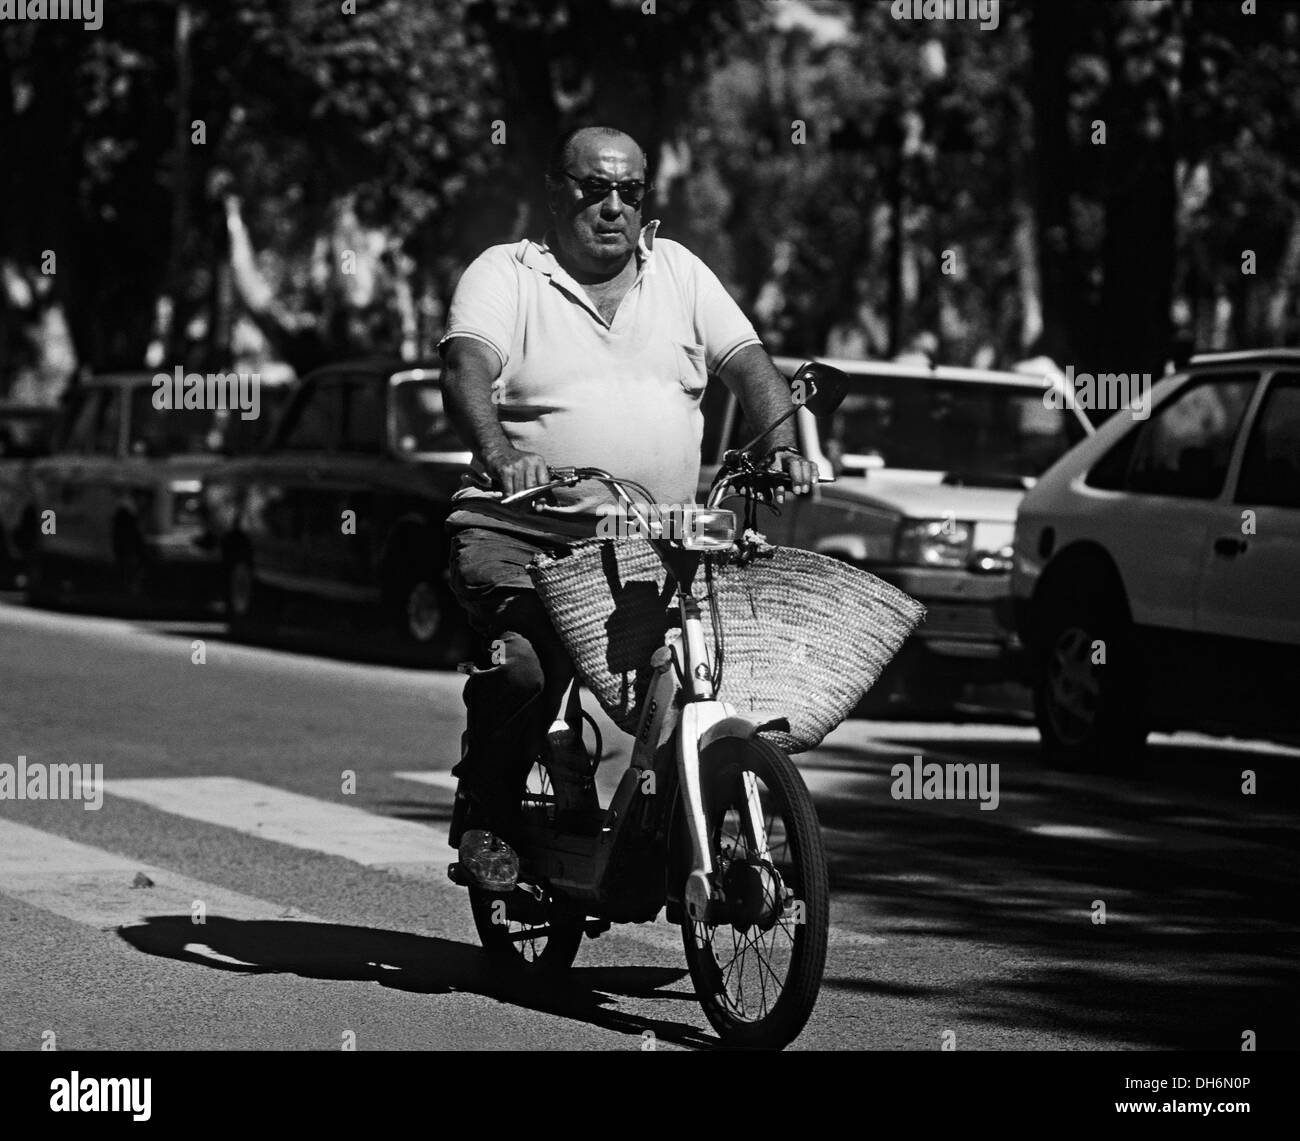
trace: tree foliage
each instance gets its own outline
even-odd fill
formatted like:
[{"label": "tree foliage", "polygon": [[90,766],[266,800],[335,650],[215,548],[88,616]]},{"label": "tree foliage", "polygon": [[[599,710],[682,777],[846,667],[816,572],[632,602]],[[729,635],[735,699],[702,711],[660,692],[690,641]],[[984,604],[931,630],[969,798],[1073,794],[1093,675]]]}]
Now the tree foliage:
[{"label": "tree foliage", "polygon": [[[542,171],[553,134],[582,122],[614,122],[642,139],[656,176],[651,212],[710,263],[750,310],[774,348],[813,354],[829,347],[888,356],[924,337],[951,363],[1008,361],[1043,349],[1082,368],[1157,369],[1179,338],[1213,348],[1296,341],[1299,258],[1300,4],[1260,3],[1257,15],[1218,0],[1003,0],[998,28],[982,32],[974,20],[895,20],[891,3],[838,0],[436,0],[224,0],[119,0],[98,33],[62,21],[5,21],[0,32],[0,392],[20,374],[56,388],[75,359],[95,368],[138,366],[147,360],[224,364],[237,349],[240,283],[232,280],[226,208],[237,195],[263,278],[287,326],[315,329],[320,353],[363,349],[339,315],[374,316],[371,344],[425,354],[435,342],[458,270],[484,246],[545,228]],[[59,315],[66,315],[72,345],[57,349]]]}]

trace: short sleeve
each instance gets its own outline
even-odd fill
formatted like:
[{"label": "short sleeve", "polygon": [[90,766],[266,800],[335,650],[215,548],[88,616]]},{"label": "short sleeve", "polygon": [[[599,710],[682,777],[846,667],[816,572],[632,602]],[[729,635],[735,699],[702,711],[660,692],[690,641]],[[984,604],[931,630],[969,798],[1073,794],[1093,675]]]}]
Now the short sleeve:
[{"label": "short sleeve", "polygon": [[519,284],[516,272],[516,262],[509,246],[497,246],[485,251],[468,266],[459,280],[451,302],[446,331],[438,346],[440,352],[452,338],[463,336],[481,341],[496,352],[504,367],[508,361],[514,336],[519,300]]},{"label": "short sleeve", "polygon": [[739,306],[716,276],[701,259],[691,254],[693,274],[695,281],[695,327],[698,340],[705,348],[707,366],[716,375],[736,351],[749,345],[761,345],[761,340]]}]

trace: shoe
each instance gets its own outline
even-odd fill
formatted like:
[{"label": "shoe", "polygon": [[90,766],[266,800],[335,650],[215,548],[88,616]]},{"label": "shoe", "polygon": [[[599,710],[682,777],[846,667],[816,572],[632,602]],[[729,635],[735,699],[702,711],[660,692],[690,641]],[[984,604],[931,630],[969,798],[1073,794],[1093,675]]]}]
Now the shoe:
[{"label": "shoe", "polygon": [[463,835],[459,848],[459,862],[461,867],[480,889],[491,892],[510,892],[516,887],[519,871],[519,859],[513,848],[495,835],[482,829],[468,829]]}]

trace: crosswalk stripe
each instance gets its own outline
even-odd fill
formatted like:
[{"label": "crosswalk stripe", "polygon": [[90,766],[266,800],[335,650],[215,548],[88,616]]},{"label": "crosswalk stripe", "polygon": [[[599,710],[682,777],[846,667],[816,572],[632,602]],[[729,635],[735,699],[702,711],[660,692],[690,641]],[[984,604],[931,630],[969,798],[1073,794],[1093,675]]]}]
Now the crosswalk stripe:
[{"label": "crosswalk stripe", "polygon": [[446,860],[444,838],[424,825],[381,815],[238,778],[222,777],[172,777],[110,780],[103,785],[108,795],[134,800],[161,811],[229,829],[250,836],[353,861],[371,868],[398,868],[404,865],[425,865]]},{"label": "crosswalk stripe", "polygon": [[[204,916],[256,921],[289,918],[301,921],[325,922],[291,908],[235,892],[128,857],[0,818],[0,893],[76,922],[107,930],[141,923],[156,916],[195,916],[194,903],[202,903]],[[202,944],[202,924],[194,923],[196,944]]]},{"label": "crosswalk stripe", "polygon": [[396,778],[420,783],[448,790],[454,793],[458,786],[459,778],[446,771],[404,771],[391,774]]}]

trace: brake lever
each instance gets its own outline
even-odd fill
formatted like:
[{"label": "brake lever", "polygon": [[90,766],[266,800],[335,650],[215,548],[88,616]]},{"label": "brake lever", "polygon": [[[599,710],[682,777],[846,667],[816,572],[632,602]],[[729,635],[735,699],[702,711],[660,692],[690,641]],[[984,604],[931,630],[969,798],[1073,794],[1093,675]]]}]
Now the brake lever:
[{"label": "brake lever", "polygon": [[546,484],[516,492],[502,498],[500,502],[502,506],[512,505],[523,500],[532,499],[560,487],[573,486],[582,481],[582,476],[576,468],[548,468],[548,474],[552,477]]}]

